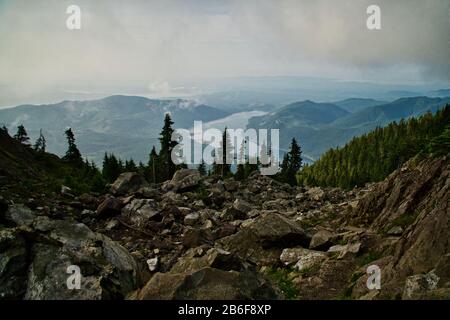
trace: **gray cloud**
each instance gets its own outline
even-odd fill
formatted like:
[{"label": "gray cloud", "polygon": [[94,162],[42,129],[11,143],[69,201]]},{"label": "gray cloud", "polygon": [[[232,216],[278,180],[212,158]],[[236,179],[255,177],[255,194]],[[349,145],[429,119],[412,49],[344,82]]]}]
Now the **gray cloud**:
[{"label": "gray cloud", "polygon": [[[329,0],[251,0],[241,1],[181,0],[155,1],[81,0],[63,1],[59,0],[17,1],[0,1],[0,82],[2,94],[22,94],[26,91],[37,91],[56,86],[93,87],[100,85],[109,86],[136,86],[149,87],[153,83],[196,78],[249,75],[303,75],[379,81],[449,80],[449,43],[448,0],[352,0],[333,1]],[[82,10],[82,31],[70,31],[65,28],[65,9],[70,4],[78,4]],[[365,26],[367,5],[377,3],[382,8],[382,31],[368,31]]]}]

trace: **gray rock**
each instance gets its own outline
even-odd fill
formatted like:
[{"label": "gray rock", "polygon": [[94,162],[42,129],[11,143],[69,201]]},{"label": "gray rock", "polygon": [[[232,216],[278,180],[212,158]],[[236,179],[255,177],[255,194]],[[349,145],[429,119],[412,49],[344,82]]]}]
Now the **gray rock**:
[{"label": "gray rock", "polygon": [[108,197],[96,208],[97,217],[101,218],[110,217],[121,214],[122,205],[122,202],[118,199],[113,197]]},{"label": "gray rock", "polygon": [[271,213],[259,217],[251,223],[246,223],[246,227],[242,227],[237,233],[222,239],[217,242],[224,249],[237,255],[241,258],[252,262],[259,265],[269,265],[278,262],[283,247],[293,246],[291,245],[309,246],[310,238],[304,231],[299,224],[279,214]]},{"label": "gray rock", "polygon": [[269,299],[276,299],[277,295],[271,286],[259,275],[255,272],[245,271],[247,272],[227,271],[212,268],[204,268],[200,270],[192,273],[156,273],[142,290],[137,294],[135,298],[140,300],[157,299],[170,300],[168,299],[187,300],[225,300]]},{"label": "gray rock", "polygon": [[351,243],[353,244],[340,245],[336,245],[329,248],[327,252],[332,253],[339,253],[338,258],[339,259],[343,259],[346,255],[351,254],[357,254],[359,251],[361,247],[361,243]]},{"label": "gray rock", "polygon": [[[37,216],[33,219],[31,214],[26,210],[18,210],[11,215],[22,226],[19,228],[1,229],[0,234],[0,296],[4,298],[21,298],[37,300],[92,299],[112,299],[123,298],[130,292],[137,289],[141,284],[136,263],[133,257],[121,246],[104,235],[92,232],[86,225],[72,220],[53,220],[45,216]],[[70,290],[67,285],[67,281],[70,275],[68,271],[70,266],[77,266],[81,272],[80,285],[80,290]],[[27,212],[26,217],[19,213]],[[19,235],[18,230],[26,236]]]},{"label": "gray rock", "polygon": [[251,211],[252,207],[245,201],[240,199],[236,199],[233,203],[233,208],[245,214],[246,215]]},{"label": "gray rock", "polygon": [[411,276],[406,279],[405,285],[402,297],[403,300],[417,299],[427,291],[429,291],[437,289],[440,278],[435,274],[433,270],[429,272],[430,273]]},{"label": "gray rock", "polygon": [[200,215],[197,213],[190,213],[185,216],[184,221],[185,225],[193,226],[194,225],[200,220]]},{"label": "gray rock", "polygon": [[311,249],[320,250],[326,250],[331,244],[331,240],[334,236],[332,232],[322,229],[324,230],[320,230],[313,235],[309,248]]},{"label": "gray rock", "polygon": [[19,233],[17,229],[2,229],[0,232],[0,300],[7,299],[21,299],[26,292],[27,270],[28,264],[27,264],[29,253],[27,250],[26,241]]},{"label": "gray rock", "polygon": [[110,191],[115,195],[124,195],[132,193],[138,191],[142,187],[146,185],[145,179],[140,175],[136,173],[132,172],[127,172],[121,174],[111,186]]},{"label": "gray rock", "polygon": [[287,266],[294,265],[294,269],[301,271],[319,266],[323,261],[327,259],[327,255],[322,252],[315,251],[302,248],[289,248],[284,250],[280,256],[280,260],[283,264]]},{"label": "gray rock", "polygon": [[403,228],[400,226],[395,226],[391,228],[387,233],[389,235],[394,236],[398,236],[402,235],[403,231]]},{"label": "gray rock", "polygon": [[159,261],[158,257],[154,257],[156,258],[149,259],[146,261],[149,269],[151,272],[155,271],[157,269],[159,262]]},{"label": "gray rock", "polygon": [[154,200],[150,199],[133,199],[129,204],[124,207],[122,211],[122,215],[131,221],[135,225],[139,227],[143,227],[151,220],[160,220],[161,216],[159,211]]},{"label": "gray rock", "polygon": [[36,215],[32,210],[25,206],[21,204],[17,204],[10,206],[5,214],[5,219],[10,223],[12,223],[19,226],[24,225],[31,225],[36,217]]},{"label": "gray rock", "polygon": [[325,197],[325,193],[320,187],[316,187],[308,190],[306,193],[310,199],[316,201],[320,201],[324,199]]},{"label": "gray rock", "polygon": [[173,191],[178,192],[182,192],[197,186],[201,180],[203,178],[198,171],[194,169],[181,169],[176,171],[172,179],[166,188]]}]

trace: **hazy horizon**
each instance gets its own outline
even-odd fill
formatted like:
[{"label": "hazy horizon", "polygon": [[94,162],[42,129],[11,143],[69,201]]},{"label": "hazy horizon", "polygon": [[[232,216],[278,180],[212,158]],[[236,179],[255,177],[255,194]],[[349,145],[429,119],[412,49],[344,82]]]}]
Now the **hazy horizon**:
[{"label": "hazy horizon", "polygon": [[[242,90],[252,86],[251,79],[239,86],[226,84],[232,79],[288,76],[333,79],[383,85],[428,87],[433,89],[449,87],[448,59],[449,45],[448,0],[421,1],[417,0],[377,1],[381,9],[382,30],[368,30],[366,26],[368,0],[335,2],[330,0],[310,1],[297,0],[269,1],[174,0],[170,1],[76,1],[41,0],[32,2],[2,0],[0,4],[0,75],[0,106],[13,106],[24,103],[47,103],[70,99],[96,98],[113,94],[139,94],[144,96],[163,97],[194,96],[231,89]],[[67,7],[73,4],[81,8],[81,30],[67,30]]]}]

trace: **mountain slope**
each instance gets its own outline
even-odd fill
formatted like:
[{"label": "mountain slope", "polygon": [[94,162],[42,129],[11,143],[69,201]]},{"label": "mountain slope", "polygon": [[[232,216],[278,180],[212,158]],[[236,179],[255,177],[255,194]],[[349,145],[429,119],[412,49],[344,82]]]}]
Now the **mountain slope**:
[{"label": "mountain slope", "polygon": [[0,124],[5,124],[13,133],[19,124],[23,124],[32,138],[34,139],[42,128],[47,141],[49,151],[61,155],[65,152],[64,130],[68,127],[72,127],[75,133],[78,145],[82,153],[99,163],[105,151],[113,152],[124,158],[132,158],[138,161],[147,161],[149,151],[153,145],[158,145],[157,141],[165,113],[171,113],[176,128],[191,128],[194,120],[209,121],[228,116],[227,112],[205,105],[197,105],[194,101],[180,100],[151,100],[143,97],[127,96],[112,96],[100,100],[82,101],[64,101],[58,104],[46,105],[24,105],[9,109],[0,110]]},{"label": "mountain slope", "polygon": [[368,107],[371,107],[379,105],[386,104],[386,102],[384,101],[376,100],[372,99],[356,98],[351,98],[343,100],[334,102],[332,103],[352,113],[354,113],[360,111]]},{"label": "mountain slope", "polygon": [[[450,97],[443,98],[415,97],[413,98],[402,98],[390,103],[369,107],[354,113],[347,112],[337,117],[332,111],[330,116],[327,108],[316,109],[315,117],[324,117],[325,121],[305,121],[304,118],[309,118],[300,112],[296,114],[286,107],[278,111],[262,117],[257,117],[250,119],[248,127],[259,128],[280,128],[280,144],[283,151],[288,148],[290,139],[294,137],[299,141],[303,149],[303,153],[306,159],[316,159],[329,149],[341,146],[348,142],[354,137],[362,135],[375,129],[380,126],[384,126],[394,121],[420,116],[428,111],[435,112],[450,102]],[[335,121],[328,121],[334,117]],[[315,104],[324,106],[328,104]]]},{"label": "mountain slope", "polygon": [[313,165],[304,167],[299,175],[300,181],[305,184],[324,186],[337,186],[345,188],[352,188],[356,185],[361,186],[368,182],[379,181],[383,179],[409,159],[420,152],[446,155],[450,150],[447,144],[442,141],[447,140],[450,121],[450,105],[448,105],[434,115],[428,113],[417,119],[413,118],[399,123],[391,123],[386,127],[377,129],[365,135],[353,139],[342,148],[332,149],[325,153]]},{"label": "mountain slope", "polygon": [[396,120],[409,118],[418,116],[428,111],[435,112],[445,104],[450,102],[450,98],[412,97],[414,98],[402,98],[386,104],[370,107],[341,119],[335,120],[337,121],[332,124],[337,127],[354,127],[363,126],[370,124],[383,125]]}]

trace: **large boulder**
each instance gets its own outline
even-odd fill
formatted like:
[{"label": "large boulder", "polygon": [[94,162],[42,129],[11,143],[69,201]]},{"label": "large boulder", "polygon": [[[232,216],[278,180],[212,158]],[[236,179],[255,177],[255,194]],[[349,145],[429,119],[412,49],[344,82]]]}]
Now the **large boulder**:
[{"label": "large boulder", "polygon": [[36,217],[36,214],[32,210],[25,206],[21,204],[17,204],[9,207],[5,214],[4,220],[7,225],[17,226],[22,225],[28,226],[31,225]]},{"label": "large boulder", "polygon": [[419,299],[421,295],[423,295],[429,291],[435,290],[438,288],[438,284],[440,279],[433,271],[429,272],[430,273],[411,276],[406,279],[405,285],[402,297],[403,300]]},{"label": "large boulder", "polygon": [[200,248],[190,249],[183,257],[179,258],[177,262],[168,273],[157,273],[147,284],[144,288],[135,294],[132,298],[139,299],[192,299],[199,300],[208,299],[218,300],[229,299],[276,299],[277,295],[273,289],[265,279],[250,265],[229,252],[215,248],[211,248],[205,252],[204,248]]},{"label": "large boulder", "polygon": [[318,250],[325,250],[329,248],[332,243],[331,242],[334,236],[334,234],[327,230],[323,229],[318,231],[313,235],[309,248],[311,249]]},{"label": "large boulder", "polygon": [[26,242],[24,238],[16,228],[12,228],[8,229],[0,229],[0,300],[7,299],[18,299],[22,298],[26,291],[28,253],[26,247]]},{"label": "large boulder", "polygon": [[315,251],[302,248],[289,248],[284,250],[280,256],[280,260],[284,265],[289,266],[293,266],[295,270],[302,271],[314,268],[320,265],[323,261],[327,259],[327,255],[322,252]]},{"label": "large boulder", "polygon": [[254,220],[254,222],[241,228],[237,233],[219,240],[218,243],[224,249],[233,253],[244,259],[260,265],[269,265],[278,262],[282,249],[291,246],[296,245],[308,247],[310,238],[304,231],[298,223],[287,218],[279,214],[273,213],[263,215]]},{"label": "large boulder", "polygon": [[149,221],[160,221],[162,217],[161,216],[160,212],[157,208],[156,202],[152,199],[134,199],[128,204],[124,207],[122,211],[122,215],[130,221],[134,225],[140,227],[145,227]]},{"label": "large boulder", "polygon": [[[141,285],[140,271],[133,257],[121,246],[104,235],[91,231],[86,225],[70,219],[60,220],[54,220],[44,216],[38,216],[24,206],[11,206],[8,216],[11,222],[16,224],[16,227],[0,229],[0,297],[5,298],[22,298],[35,300],[95,299],[113,299],[122,298]],[[68,284],[72,272],[70,268],[78,269],[80,273],[80,289],[69,289]]]},{"label": "large boulder", "polygon": [[197,248],[193,248],[188,251],[184,256],[179,258],[177,262],[169,272],[172,273],[194,272],[206,267],[216,268],[227,271],[233,270],[237,271],[241,271],[247,268],[247,265],[242,262],[238,257],[234,255],[229,252],[216,248],[212,248],[207,251],[203,256],[198,257],[198,252]]},{"label": "large boulder", "polygon": [[167,190],[171,190],[177,192],[182,192],[188,190],[197,186],[202,178],[201,174],[197,170],[193,169],[181,169],[176,171],[171,181],[166,185]]},{"label": "large boulder", "polygon": [[[41,220],[36,222],[35,227],[47,241],[37,242],[31,247],[32,259],[29,269],[26,299],[51,299],[113,299],[122,298],[140,285],[138,267],[133,257],[121,246],[105,236],[93,232],[83,224],[67,220],[53,221],[40,216]],[[67,281],[69,276],[68,267],[73,265],[79,267],[81,274],[81,290],[68,290]]]},{"label": "large boulder", "polygon": [[110,189],[111,193],[115,195],[124,195],[132,193],[138,191],[142,187],[146,185],[145,179],[140,175],[136,173],[132,172],[127,172],[121,174],[111,186]]},{"label": "large boulder", "polygon": [[159,273],[155,274],[142,290],[139,291],[133,298],[141,300],[155,300],[160,299],[167,300],[171,299],[182,300],[233,300],[276,299],[277,295],[273,289],[261,276],[256,273],[247,271],[246,272],[228,271],[212,268],[205,268],[192,273],[180,273],[176,274],[168,273]]},{"label": "large boulder", "polygon": [[121,213],[122,206],[122,202],[118,199],[113,197],[106,197],[100,204],[97,208],[96,212],[98,217],[100,218],[109,217],[113,216],[118,215]]}]

